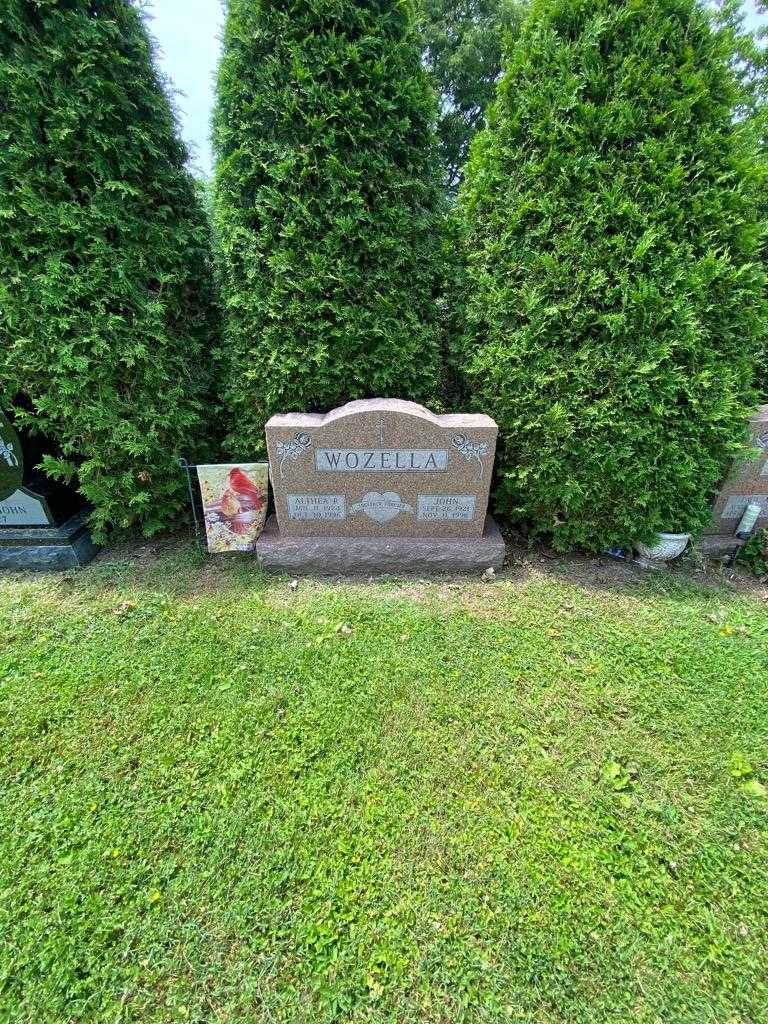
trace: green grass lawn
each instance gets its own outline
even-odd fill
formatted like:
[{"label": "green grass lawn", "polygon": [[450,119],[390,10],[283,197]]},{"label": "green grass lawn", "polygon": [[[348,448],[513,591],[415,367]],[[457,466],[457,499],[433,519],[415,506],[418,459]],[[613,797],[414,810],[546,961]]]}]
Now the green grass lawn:
[{"label": "green grass lawn", "polygon": [[423,582],[333,585],[266,580],[249,561],[213,562],[185,543],[168,545],[155,560],[121,553],[69,578],[0,577],[0,708],[2,713],[0,859],[0,1021],[398,1022],[704,1022],[736,1024],[768,1020],[768,804],[760,785],[768,782],[768,613],[760,598],[608,569],[608,579],[590,585],[567,565],[524,566],[494,584]]}]

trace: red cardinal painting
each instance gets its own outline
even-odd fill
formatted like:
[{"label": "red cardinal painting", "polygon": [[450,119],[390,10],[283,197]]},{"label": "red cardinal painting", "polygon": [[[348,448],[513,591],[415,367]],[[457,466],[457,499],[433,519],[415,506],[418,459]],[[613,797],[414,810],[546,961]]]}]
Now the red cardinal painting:
[{"label": "red cardinal painting", "polygon": [[236,467],[229,472],[229,488],[224,492],[220,504],[220,512],[222,517],[233,532],[239,534],[247,533],[258,518],[258,514],[264,507],[265,499],[262,493],[245,474],[242,470]]},{"label": "red cardinal painting", "polygon": [[[266,488],[267,465],[255,464],[244,466],[218,466],[198,467],[203,493],[205,516],[211,550],[249,550],[260,532],[265,519],[267,495]],[[250,477],[249,473],[263,479],[261,486]],[[213,483],[213,476],[220,481],[218,490]],[[232,543],[227,542],[226,533],[232,538]],[[235,536],[241,539],[235,543]],[[216,489],[220,496],[216,498]]]}]

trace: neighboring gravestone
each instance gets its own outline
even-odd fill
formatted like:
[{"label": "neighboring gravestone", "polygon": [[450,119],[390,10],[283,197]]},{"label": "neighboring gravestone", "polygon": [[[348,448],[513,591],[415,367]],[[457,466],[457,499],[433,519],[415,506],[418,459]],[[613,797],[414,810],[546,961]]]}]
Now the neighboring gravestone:
[{"label": "neighboring gravestone", "polygon": [[[19,435],[4,413],[0,412],[0,568],[25,569],[65,569],[84,564],[91,559],[97,550],[91,541],[77,497],[66,489],[47,480],[34,469],[34,460],[26,457]],[[37,493],[27,484],[31,484],[46,493]],[[32,450],[37,453],[37,448],[33,443]]]},{"label": "neighboring gravestone", "polygon": [[53,518],[43,497],[34,494],[23,486],[24,478],[24,457],[19,436],[5,415],[0,411],[0,526],[46,526],[55,524]]},{"label": "neighboring gravestone", "polygon": [[456,571],[502,566],[504,544],[495,522],[486,515],[498,427],[488,415],[435,415],[420,405],[395,399],[372,399],[353,402],[323,415],[293,413],[271,417],[265,428],[277,521],[272,516],[257,544],[257,555],[266,566],[287,571],[303,570],[316,572],[428,570]]},{"label": "neighboring gravestone", "polygon": [[748,504],[757,504],[763,509],[755,528],[768,526],[768,405],[760,406],[749,424],[750,432],[755,452],[755,458],[738,460],[734,465],[715,502],[713,513],[713,526],[704,539],[703,548],[713,550],[732,540],[741,518]]}]

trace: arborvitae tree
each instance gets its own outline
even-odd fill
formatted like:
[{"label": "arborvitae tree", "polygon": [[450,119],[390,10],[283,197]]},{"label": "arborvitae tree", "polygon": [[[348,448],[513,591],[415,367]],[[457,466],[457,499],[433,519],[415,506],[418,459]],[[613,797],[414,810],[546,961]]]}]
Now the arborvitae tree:
[{"label": "arborvitae tree", "polygon": [[764,275],[758,261],[762,234],[757,203],[764,176],[751,127],[733,116],[740,100],[727,33],[713,31],[707,12],[693,0],[536,0],[498,91],[487,129],[475,139],[461,202],[471,281],[468,340],[463,365],[476,405],[498,418],[502,439],[497,501],[499,508],[552,535],[558,548],[619,546],[661,531],[694,530],[708,519],[708,502],[729,460],[745,438],[745,417],[754,400],[753,373],[765,320]]},{"label": "arborvitae tree", "polygon": [[[742,97],[737,116],[754,129],[763,162],[768,162],[768,28],[764,25],[756,31],[752,31],[746,17],[746,11],[742,0],[715,0],[717,21],[722,31],[727,32],[734,54],[733,66],[741,87]],[[768,401],[768,333],[766,334],[758,367],[757,383],[761,402]],[[763,189],[761,203],[761,212],[764,220],[768,223],[768,189]],[[758,12],[764,16],[768,14],[768,3],[764,0],[756,0],[755,5]],[[768,267],[768,237],[763,238],[762,260],[764,267]]]},{"label": "arborvitae tree", "polygon": [[519,31],[529,0],[418,0],[417,7],[425,64],[430,73],[439,101],[438,132],[446,185],[450,194],[455,195],[473,136],[483,126],[486,109],[495,97],[497,83],[501,75],[503,50]]},{"label": "arborvitae tree", "polygon": [[153,64],[149,38],[137,8],[125,0],[5,0],[0,23],[0,396],[18,424],[48,436],[61,457],[47,457],[44,468],[53,476],[76,480],[83,495],[93,504],[92,527],[99,538],[109,529],[139,526],[147,535],[177,521],[185,506],[185,490],[175,456],[195,454],[206,431],[206,406],[211,370],[212,296],[208,230],[185,164],[186,152],[177,135],[170,103]]},{"label": "arborvitae tree", "polygon": [[422,65],[410,6],[402,0],[229,0],[213,136],[216,155],[216,226],[225,319],[223,398],[230,427],[228,452],[247,457],[264,448],[263,423],[274,411],[327,409],[347,400],[376,395],[399,396],[435,405],[439,402],[441,362],[434,299],[439,262],[442,200],[434,124],[436,104]]}]

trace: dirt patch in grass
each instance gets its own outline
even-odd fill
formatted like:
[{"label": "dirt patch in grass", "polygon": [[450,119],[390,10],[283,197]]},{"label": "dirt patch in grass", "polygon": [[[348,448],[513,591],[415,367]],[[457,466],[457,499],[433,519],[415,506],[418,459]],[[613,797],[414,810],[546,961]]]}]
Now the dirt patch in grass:
[{"label": "dirt patch in grass", "polygon": [[[596,591],[611,593],[631,592],[654,575],[657,587],[686,585],[753,595],[768,602],[768,584],[760,582],[742,566],[728,567],[716,561],[701,561],[690,555],[661,571],[644,570],[633,563],[602,556],[575,554],[560,555],[543,545],[525,547],[508,539],[506,567],[496,576],[499,581],[522,585],[532,572]],[[210,556],[184,533],[117,545],[103,550],[92,564],[90,572],[97,573],[103,585],[118,588],[133,581],[154,582],[161,588],[180,588],[202,595],[216,593],[223,588],[240,589],[259,583],[283,581],[263,575],[250,555]],[[416,601],[424,600],[425,588],[448,599],[455,595],[472,595],[472,600],[492,591],[493,584],[482,583],[478,575],[442,575],[427,579],[419,577],[375,577],[320,579],[302,578],[299,583],[303,590],[333,583],[354,591],[366,588],[371,582],[394,589]],[[177,570],[168,574],[169,564]]]}]

